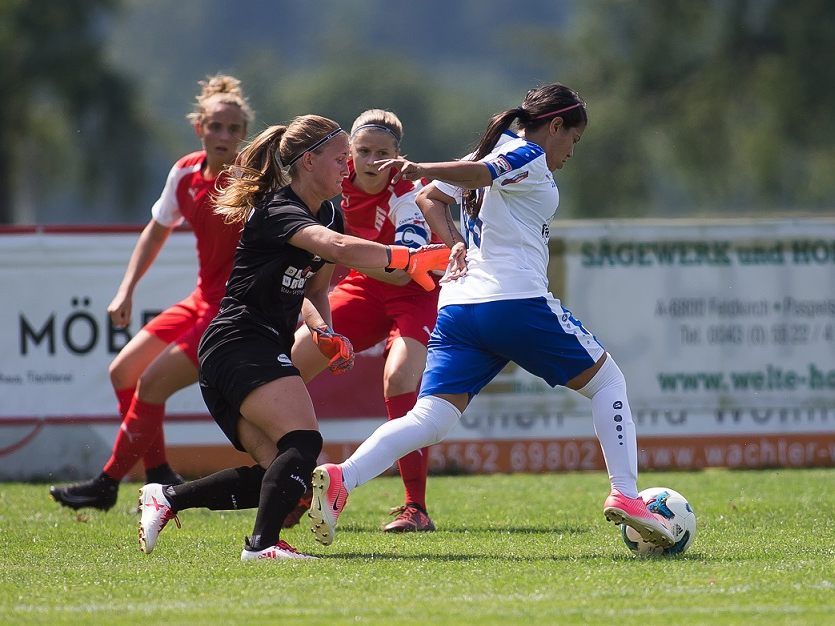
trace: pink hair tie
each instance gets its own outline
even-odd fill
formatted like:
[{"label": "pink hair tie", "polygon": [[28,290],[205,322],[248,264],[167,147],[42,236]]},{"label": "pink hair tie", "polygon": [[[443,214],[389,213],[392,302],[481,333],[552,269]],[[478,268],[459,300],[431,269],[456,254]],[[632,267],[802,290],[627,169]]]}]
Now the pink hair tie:
[{"label": "pink hair tie", "polygon": [[532,120],[536,120],[554,116],[561,113],[577,108],[582,107],[585,103],[579,102],[570,106],[554,111],[531,118]]}]

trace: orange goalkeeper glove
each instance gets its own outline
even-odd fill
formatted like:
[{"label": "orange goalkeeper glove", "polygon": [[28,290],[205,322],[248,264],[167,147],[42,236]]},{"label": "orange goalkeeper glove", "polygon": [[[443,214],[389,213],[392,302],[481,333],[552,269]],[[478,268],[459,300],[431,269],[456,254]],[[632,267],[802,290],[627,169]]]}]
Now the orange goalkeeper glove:
[{"label": "orange goalkeeper glove", "polygon": [[443,271],[447,269],[449,262],[450,248],[443,244],[431,244],[415,249],[394,245],[388,246],[391,259],[386,269],[404,269],[415,282],[428,291],[432,291],[436,285],[428,272],[439,270]]},{"label": "orange goalkeeper glove", "polygon": [[352,344],[347,337],[336,333],[326,325],[322,325],[311,329],[313,341],[321,353],[329,359],[329,368],[332,373],[337,374],[341,374],[348,371],[353,367],[354,361],[354,352]]}]

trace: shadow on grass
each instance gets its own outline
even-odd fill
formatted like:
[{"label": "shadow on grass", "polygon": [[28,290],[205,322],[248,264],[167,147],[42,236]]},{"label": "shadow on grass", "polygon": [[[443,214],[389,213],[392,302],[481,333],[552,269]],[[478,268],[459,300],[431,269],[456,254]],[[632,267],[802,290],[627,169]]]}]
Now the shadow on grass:
[{"label": "shadow on grass", "polygon": [[[451,527],[439,527],[433,534],[445,533],[456,534],[490,533],[501,534],[553,535],[566,534],[581,534],[590,532],[589,527],[569,526],[546,527],[538,526],[494,526],[485,525],[481,526]],[[366,526],[350,525],[338,527],[338,532],[356,534],[378,534],[382,531],[378,528],[370,528]],[[389,533],[390,537],[398,535]],[[408,535],[413,535],[413,533],[402,533]]]},{"label": "shadow on grass", "polygon": [[495,526],[469,526],[465,527],[441,528],[436,532],[466,534],[483,532],[487,533],[510,534],[546,534],[550,535],[557,534],[581,534],[590,532],[590,529],[585,527],[568,527],[570,526],[556,527],[518,526],[511,527]]},{"label": "shadow on grass", "polygon": [[487,561],[537,563],[538,562],[565,562],[607,560],[612,560],[611,556],[602,554],[574,555],[547,555],[537,556],[499,555],[478,553],[468,554],[448,554],[426,553],[404,555],[400,553],[377,552],[369,553],[346,552],[338,554],[315,554],[319,558],[328,560],[335,559],[370,561],[378,560],[389,561],[429,561],[441,563],[446,562]]},{"label": "shadow on grass", "polygon": [[317,557],[326,560],[371,561],[377,560],[386,561],[423,561],[443,563],[448,562],[486,561],[532,563],[563,562],[583,562],[638,563],[687,561],[699,563],[708,563],[737,562],[741,559],[728,556],[716,556],[697,552],[674,555],[658,555],[639,557],[629,554],[614,554],[607,552],[592,552],[576,554],[562,554],[529,556],[517,555],[503,555],[479,553],[440,554],[434,553],[404,554],[384,551],[375,551],[367,553],[345,552],[336,554],[318,553]]}]

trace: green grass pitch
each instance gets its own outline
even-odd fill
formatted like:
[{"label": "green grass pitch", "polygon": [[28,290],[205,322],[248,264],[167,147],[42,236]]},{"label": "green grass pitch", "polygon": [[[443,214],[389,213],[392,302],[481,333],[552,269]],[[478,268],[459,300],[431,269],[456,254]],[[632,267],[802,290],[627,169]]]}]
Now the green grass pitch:
[{"label": "green grass pitch", "polygon": [[0,624],[308,624],[447,624],[451,625],[628,624],[835,624],[835,470],[820,470],[710,471],[687,473],[642,473],[640,487],[666,486],[684,493],[697,513],[698,534],[689,551],[677,557],[635,558],[626,549],[616,528],[604,520],[601,506],[609,485],[603,473],[431,477],[428,498],[438,532],[392,536],[379,531],[389,508],[401,502],[402,486],[397,476],[379,478],[352,493],[333,546],[316,545],[306,523],[282,534],[300,550],[322,557],[317,561],[240,563],[243,536],[250,531],[255,512],[183,511],[181,529],[169,523],[151,556],[138,551],[135,508],[138,484],[123,484],[117,505],[107,513],[88,511],[80,515],[49,500],[47,485],[0,484]]}]

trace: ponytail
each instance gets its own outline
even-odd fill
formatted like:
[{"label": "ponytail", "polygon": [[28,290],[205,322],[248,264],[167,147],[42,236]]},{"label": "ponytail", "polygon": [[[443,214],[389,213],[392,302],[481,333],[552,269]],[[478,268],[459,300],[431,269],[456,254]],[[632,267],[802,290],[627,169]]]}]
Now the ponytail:
[{"label": "ponytail", "polygon": [[[476,147],[471,160],[479,161],[493,150],[502,134],[509,129],[513,121],[520,117],[520,113],[523,112],[521,106],[495,115],[491,118]],[[480,211],[483,194],[477,193],[478,190],[472,189],[464,192],[462,200],[462,208],[471,218],[476,218]]]},{"label": "ponytail", "polygon": [[225,223],[234,223],[243,222],[257,203],[267,192],[276,190],[288,184],[290,180],[281,164],[279,154],[280,142],[288,127],[281,125],[275,125],[268,128],[253,139],[249,145],[239,153],[234,165],[227,169],[233,180],[219,191],[216,201],[216,213],[224,217]]},{"label": "ponytail", "polygon": [[319,152],[327,141],[343,131],[335,121],[316,115],[305,115],[294,118],[288,125],[274,125],[261,132],[238,156],[234,165],[228,170],[233,180],[217,196],[215,212],[223,216],[226,223],[244,222],[252,209],[270,192],[276,191],[290,183],[297,168],[297,162],[305,152]]}]

